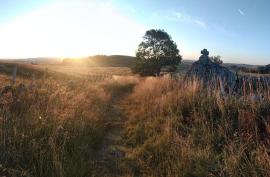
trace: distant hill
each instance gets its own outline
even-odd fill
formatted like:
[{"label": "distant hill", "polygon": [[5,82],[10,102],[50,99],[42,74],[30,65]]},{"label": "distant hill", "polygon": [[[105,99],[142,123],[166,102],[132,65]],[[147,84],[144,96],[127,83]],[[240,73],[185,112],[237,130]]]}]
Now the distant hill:
[{"label": "distant hill", "polygon": [[34,64],[58,64],[62,62],[62,58],[54,58],[50,57],[52,58],[40,57],[38,58],[33,58],[23,59],[24,62]]},{"label": "distant hill", "polygon": [[252,68],[256,68],[262,65],[255,65],[247,64],[243,64],[229,63],[225,63],[223,64],[227,67],[236,66],[241,67]]},{"label": "distant hill", "polygon": [[[78,59],[72,58],[64,58],[62,64],[67,65],[83,65],[87,64],[89,66],[109,67],[132,67],[135,61],[135,57],[131,56],[117,55],[112,55],[108,56],[104,55],[99,55],[95,56],[91,56],[83,58]],[[181,65],[180,67],[179,65],[179,69],[187,69],[191,66],[194,61],[192,60],[182,60]]]},{"label": "distant hill", "polygon": [[131,67],[134,63],[134,59],[136,58],[131,56],[115,55],[108,56],[104,55],[99,55],[95,56],[92,56],[78,59],[74,58],[64,58],[62,64],[67,65],[85,65],[99,67]]},{"label": "distant hill", "polygon": [[[32,65],[52,65],[56,64],[60,66],[62,65],[67,66],[75,65],[78,66],[101,67],[129,67],[129,68],[133,66],[135,61],[135,57],[131,56],[119,55],[109,55],[111,56],[103,55],[95,55],[97,56],[92,56],[80,58],[63,58],[65,59],[59,58],[48,58],[44,57],[34,58],[20,59],[0,60],[0,62],[9,63],[31,64]],[[221,64],[233,71],[235,71],[239,68],[255,69],[261,66],[257,65],[243,64],[227,63]],[[195,60],[182,60],[181,64],[178,67],[178,72],[182,74],[185,74]]]},{"label": "distant hill", "polygon": [[37,58],[32,58],[16,59],[0,59],[0,62],[13,63],[32,64],[36,65],[39,64],[58,64],[62,62],[62,59],[61,58],[51,57],[39,57]]},{"label": "distant hill", "polygon": [[29,64],[25,63],[15,62],[14,61],[10,62],[0,61],[0,74],[5,74],[11,76],[13,73],[15,66],[17,67],[17,76],[19,76],[27,78],[31,78],[34,76],[37,78],[43,77],[47,70],[39,68],[34,65]]}]

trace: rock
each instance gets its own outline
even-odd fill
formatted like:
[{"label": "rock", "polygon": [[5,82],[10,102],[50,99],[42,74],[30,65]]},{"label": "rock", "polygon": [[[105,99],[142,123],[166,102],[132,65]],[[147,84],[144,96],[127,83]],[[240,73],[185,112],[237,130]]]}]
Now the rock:
[{"label": "rock", "polygon": [[211,61],[209,57],[209,53],[206,48],[201,51],[201,55],[198,61],[194,62],[189,70],[186,75],[186,79],[191,80],[197,79],[198,80],[202,81],[203,85],[206,86],[213,88],[217,86],[219,86],[221,90],[221,92],[229,92],[233,91],[234,88],[236,83],[236,75],[228,69],[222,66]]}]

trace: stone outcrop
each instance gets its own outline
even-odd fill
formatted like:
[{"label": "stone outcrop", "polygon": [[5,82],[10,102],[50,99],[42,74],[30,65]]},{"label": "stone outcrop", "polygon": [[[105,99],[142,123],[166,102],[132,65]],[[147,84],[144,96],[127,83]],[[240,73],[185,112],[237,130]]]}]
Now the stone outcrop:
[{"label": "stone outcrop", "polygon": [[201,51],[201,55],[198,61],[194,62],[189,70],[186,75],[186,79],[192,80],[195,79],[202,81],[204,85],[208,86],[210,87],[219,85],[223,91],[233,91],[234,88],[236,83],[236,75],[228,69],[222,66],[211,61],[209,57],[209,52],[205,49]]}]

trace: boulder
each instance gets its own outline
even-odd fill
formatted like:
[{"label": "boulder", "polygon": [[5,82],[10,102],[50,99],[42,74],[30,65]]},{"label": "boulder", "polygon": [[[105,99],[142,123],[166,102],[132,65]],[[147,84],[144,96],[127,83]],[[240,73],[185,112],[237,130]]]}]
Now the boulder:
[{"label": "boulder", "polygon": [[219,86],[222,92],[229,92],[233,91],[234,88],[236,83],[236,75],[228,69],[222,66],[211,61],[209,57],[209,53],[206,48],[201,51],[201,55],[198,61],[194,62],[189,70],[186,74],[186,79],[190,80],[194,80],[194,79],[199,80],[204,84],[202,85],[207,86],[212,88],[218,86]]}]

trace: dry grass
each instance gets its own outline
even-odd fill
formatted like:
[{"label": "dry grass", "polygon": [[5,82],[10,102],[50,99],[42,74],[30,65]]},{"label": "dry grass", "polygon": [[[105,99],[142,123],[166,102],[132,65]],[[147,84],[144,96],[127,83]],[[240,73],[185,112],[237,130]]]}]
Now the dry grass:
[{"label": "dry grass", "polygon": [[[132,76],[114,76],[94,83],[86,79],[74,77],[59,77],[41,78],[37,80],[19,80],[25,87],[14,85],[11,90],[0,98],[0,175],[5,176],[76,176],[80,177],[91,176],[166,176],[170,177],[239,176],[270,176],[269,138],[270,134],[270,101],[267,90],[258,95],[251,89],[246,90],[242,96],[230,95],[223,97],[218,90],[210,90],[206,88],[202,88],[200,82],[186,83],[180,79],[176,80],[168,77],[154,78],[140,78]],[[121,147],[124,155],[115,156],[106,154],[101,151],[115,121],[121,121],[125,125],[114,129],[122,133],[120,139],[114,142]],[[4,76],[0,76],[2,89],[10,81]]]},{"label": "dry grass", "polygon": [[58,64],[60,65],[37,65],[36,67],[44,69],[44,68],[48,68],[49,71],[51,71],[66,74],[74,76],[81,76],[79,77],[85,76],[87,77],[93,75],[91,76],[104,75],[131,75],[131,70],[127,67],[93,67],[85,66],[67,65],[62,65]]},{"label": "dry grass", "polygon": [[134,162],[130,168],[140,176],[270,176],[269,151],[269,128],[270,102],[269,98],[254,101],[247,96],[238,97],[230,96],[223,98],[218,92],[210,92],[203,89],[198,83],[188,84],[178,80],[172,80],[168,78],[152,78],[139,83],[135,88],[128,100],[128,119],[123,140],[127,147],[127,155],[130,160]]},{"label": "dry grass", "polygon": [[[100,167],[99,158],[99,153],[108,129],[107,125],[111,122],[115,114],[112,103],[115,93],[115,89],[106,89],[112,87],[112,85],[118,89],[122,88],[123,92],[130,91],[131,87],[130,83],[125,90],[125,85],[120,80],[104,82],[93,84],[84,79],[78,79],[73,81],[43,78],[38,80],[25,82],[20,80],[23,84],[12,86],[10,91],[2,95],[0,99],[0,162],[0,174],[6,176],[61,176],[91,176],[98,173],[99,169],[105,167]],[[4,88],[5,84],[0,86]],[[119,90],[117,95],[120,96]]]}]

